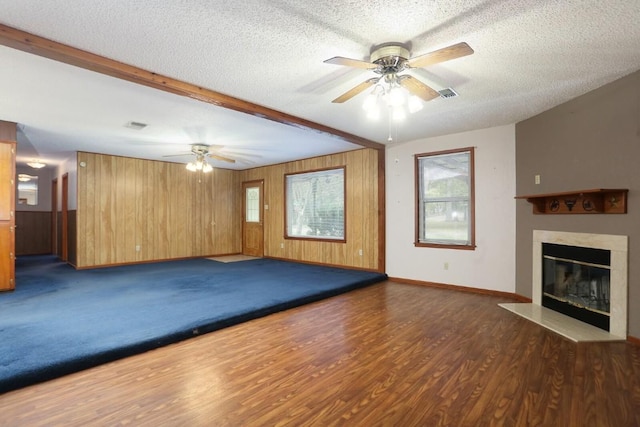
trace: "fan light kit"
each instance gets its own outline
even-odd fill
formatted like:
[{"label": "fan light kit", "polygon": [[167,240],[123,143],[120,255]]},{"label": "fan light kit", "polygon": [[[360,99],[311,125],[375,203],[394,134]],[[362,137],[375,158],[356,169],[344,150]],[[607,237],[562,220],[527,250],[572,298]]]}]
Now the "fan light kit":
[{"label": "fan light kit", "polygon": [[208,153],[208,146],[199,144],[192,145],[192,151],[196,158],[194,162],[189,162],[186,167],[187,170],[194,172],[201,171],[204,173],[208,173],[212,171],[213,167],[207,162],[206,157]]},{"label": "fan light kit", "polygon": [[381,109],[386,106],[390,113],[391,120],[398,122],[403,121],[406,117],[407,110],[412,114],[423,109],[423,104],[420,98],[414,94],[407,95],[406,91],[400,84],[400,78],[395,74],[389,74],[384,77],[383,83],[378,82],[374,88],[364,100],[362,107],[366,112],[368,118],[372,120],[378,120],[381,115]]},{"label": "fan light kit", "polygon": [[204,173],[212,172],[213,168],[206,160],[204,156],[198,155],[195,162],[189,162],[186,167],[187,170],[195,172],[197,171],[201,171]]},{"label": "fan light kit", "polygon": [[410,59],[410,51],[398,43],[387,43],[379,46],[371,52],[370,62],[341,57],[334,57],[323,62],[331,64],[349,66],[371,70],[381,76],[368,79],[331,101],[335,103],[343,103],[374,85],[373,89],[365,100],[363,106],[369,118],[376,119],[380,117],[381,107],[386,106],[390,114],[390,120],[401,121],[406,117],[406,112],[413,113],[423,109],[423,101],[428,101],[440,97],[440,93],[412,76],[398,74],[408,69],[424,67],[472,54],[474,50],[466,43],[462,42]]}]

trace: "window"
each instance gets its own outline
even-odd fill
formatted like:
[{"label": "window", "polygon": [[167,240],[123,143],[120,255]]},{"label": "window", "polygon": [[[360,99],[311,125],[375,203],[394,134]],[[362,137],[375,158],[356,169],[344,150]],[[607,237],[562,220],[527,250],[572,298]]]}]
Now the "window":
[{"label": "window", "polygon": [[474,204],[474,151],[471,147],[462,149],[416,155],[416,223],[416,246],[441,247],[464,249],[475,249]]},{"label": "window", "polygon": [[285,218],[286,238],[321,239],[339,241],[345,241],[345,167],[335,169],[331,169],[285,175],[285,195],[286,213]]},{"label": "window", "polygon": [[260,187],[247,187],[245,193],[245,221],[253,223],[260,223]]}]

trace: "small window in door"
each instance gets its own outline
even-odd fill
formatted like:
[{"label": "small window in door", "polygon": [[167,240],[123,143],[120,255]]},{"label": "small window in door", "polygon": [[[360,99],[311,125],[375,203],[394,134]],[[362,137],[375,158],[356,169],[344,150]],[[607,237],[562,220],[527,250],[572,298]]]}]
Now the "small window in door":
[{"label": "small window in door", "polygon": [[246,207],[245,218],[246,222],[251,222],[256,223],[260,222],[260,205],[259,207],[260,200],[259,187],[248,187],[245,192],[246,196],[246,201],[245,205]]}]

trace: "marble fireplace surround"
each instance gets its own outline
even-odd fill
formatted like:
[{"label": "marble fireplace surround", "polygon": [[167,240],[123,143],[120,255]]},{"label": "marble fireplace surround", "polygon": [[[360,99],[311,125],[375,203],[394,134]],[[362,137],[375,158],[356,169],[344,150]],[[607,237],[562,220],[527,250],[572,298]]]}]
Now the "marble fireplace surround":
[{"label": "marble fireplace surround", "polygon": [[[577,342],[584,341],[613,341],[626,340],[627,336],[628,312],[628,236],[551,231],[541,230],[533,230],[533,248],[532,303],[505,303],[500,306]],[[599,249],[611,250],[610,291],[610,332],[606,331],[578,320],[541,306],[542,296],[542,243],[550,243]]]}]

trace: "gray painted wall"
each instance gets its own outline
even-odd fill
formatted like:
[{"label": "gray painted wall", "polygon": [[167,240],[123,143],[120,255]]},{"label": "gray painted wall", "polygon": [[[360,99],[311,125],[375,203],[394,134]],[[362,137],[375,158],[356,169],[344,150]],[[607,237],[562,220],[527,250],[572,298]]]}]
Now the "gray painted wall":
[{"label": "gray painted wall", "polygon": [[[560,231],[629,235],[629,335],[640,339],[640,70],[630,75],[520,123],[516,124],[516,194],[523,195],[601,188],[629,188],[628,213],[624,215],[533,215],[531,205],[524,200],[517,200],[516,207],[516,293],[531,298],[532,254],[532,230],[537,229]],[[538,173],[541,177],[540,185],[536,185],[533,178]]]}]

